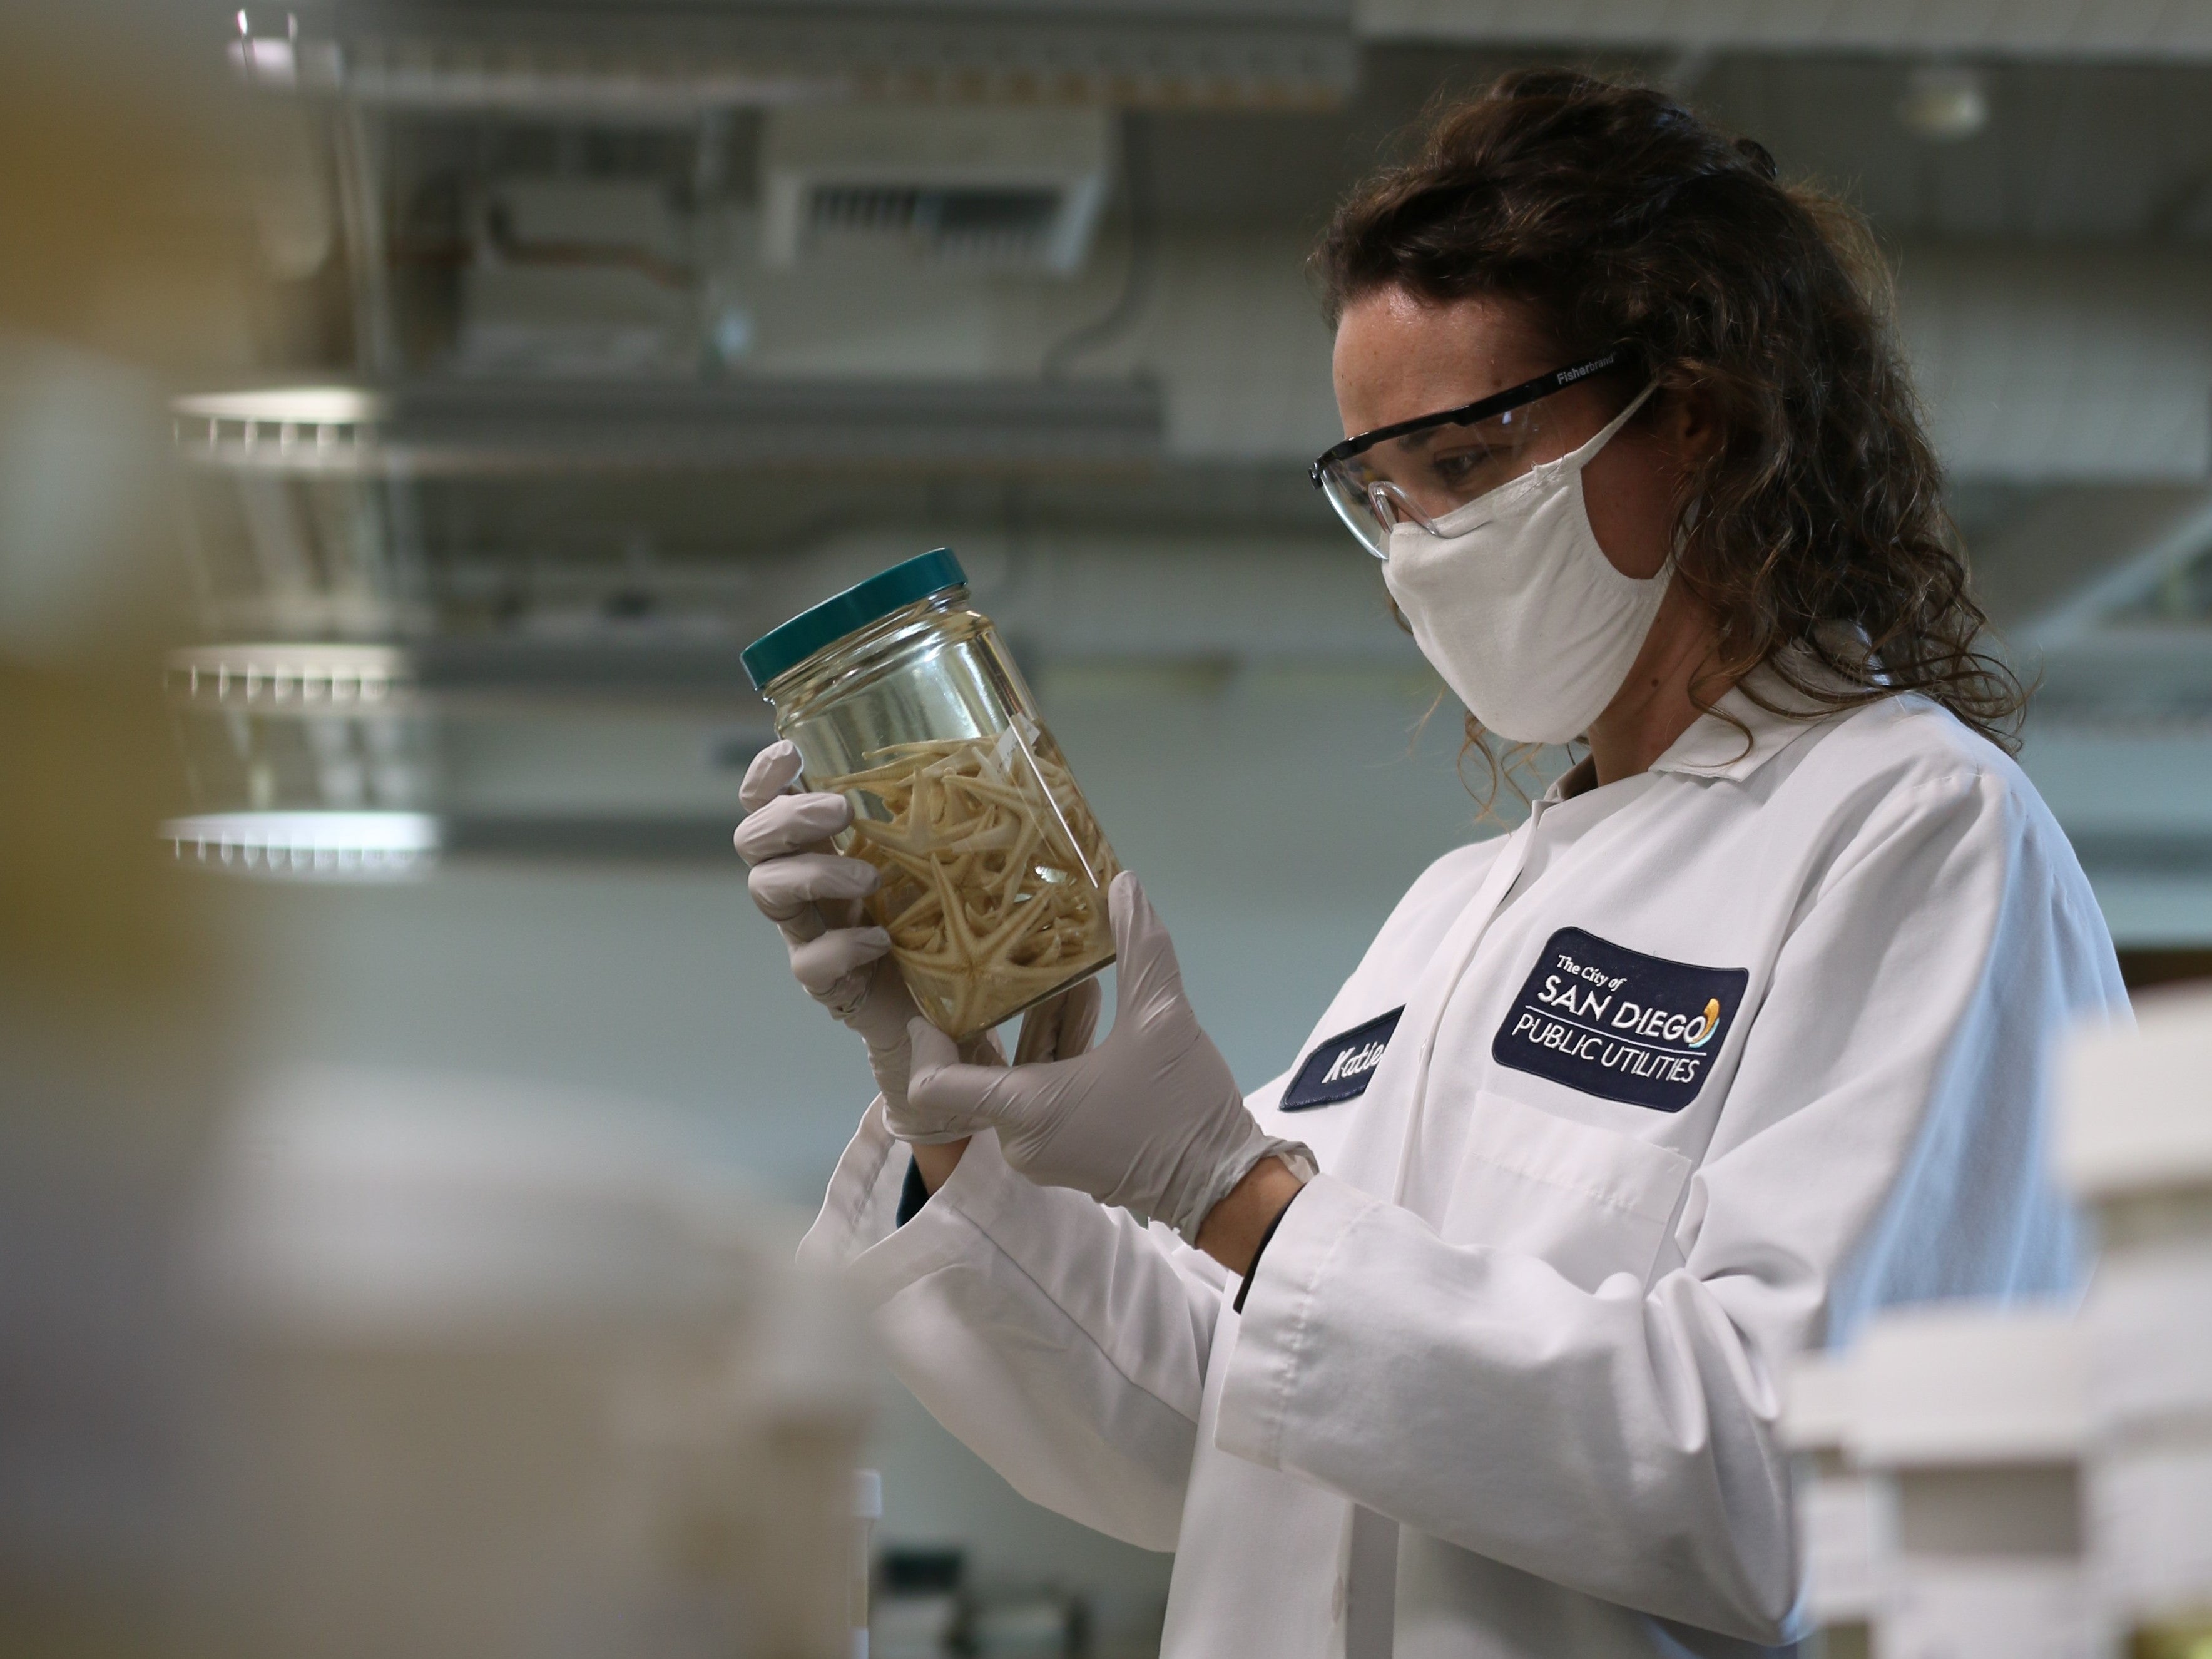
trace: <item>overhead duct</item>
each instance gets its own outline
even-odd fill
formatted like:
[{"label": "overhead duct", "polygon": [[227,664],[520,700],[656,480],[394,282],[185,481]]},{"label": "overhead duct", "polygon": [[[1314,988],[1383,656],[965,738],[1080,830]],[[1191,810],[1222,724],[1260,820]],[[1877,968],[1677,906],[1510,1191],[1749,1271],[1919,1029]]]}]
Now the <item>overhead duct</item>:
[{"label": "overhead duct", "polygon": [[1921,0],[1909,6],[1886,0],[1559,0],[1535,8],[1517,0],[1355,0],[1355,28],[1368,40],[1449,41],[1510,46],[1568,45],[1654,50],[1872,52],[1892,56],[1936,53],[1979,53],[2071,59],[2212,60],[2212,9],[2159,0],[2015,0],[1996,6],[1982,0]]},{"label": "overhead duct", "polygon": [[[2212,456],[2212,255],[2182,249],[1911,241],[1897,252],[1901,333],[1942,455],[1954,477],[2030,482],[2191,482],[2206,477]],[[1285,232],[1173,232],[1161,239],[1151,301],[1122,334],[1083,360],[1089,379],[1065,382],[1069,392],[1144,376],[1157,384],[1166,455],[1178,460],[1301,465],[1342,435],[1331,387],[1330,338],[1304,270],[1310,244]],[[959,283],[915,283],[907,270],[849,261],[831,282],[782,275],[748,296],[761,342],[752,362],[784,384],[842,373],[860,359],[853,319],[872,319],[867,350],[909,356],[937,375],[996,375],[1043,359],[1055,340],[1096,313],[1097,296],[1054,283],[1030,307],[1001,311],[988,331],[975,325],[975,298]]]},{"label": "overhead duct", "polygon": [[2145,508],[2131,525],[2117,515],[2100,528],[2106,545],[2075,545],[2075,562],[2095,574],[2016,630],[2040,679],[2036,704],[2039,720],[2106,729],[2187,729],[2201,734],[2212,724],[2212,492],[2145,491]]},{"label": "overhead duct", "polygon": [[1997,628],[2025,646],[2036,649],[2100,625],[2170,578],[2171,568],[2160,562],[2163,551],[2192,546],[2174,538],[2195,522],[2204,549],[2212,551],[2212,526],[2206,484],[2201,482],[2168,484],[2106,483],[2035,489],[2022,501],[1967,532],[1978,595]]},{"label": "overhead duct", "polygon": [[[2183,252],[1921,243],[1904,246],[1897,261],[1900,333],[1941,455],[1954,477],[2045,484],[2068,482],[2195,483],[2212,475],[2212,256]],[[1339,435],[1330,391],[1328,336],[1298,276],[1301,245],[1253,241],[1171,244],[1164,254],[1156,321],[1141,329],[1124,357],[1103,363],[1158,374],[1168,401],[1171,451],[1178,456],[1306,459]]]},{"label": "overhead duct", "polygon": [[[760,300],[758,322],[780,342],[768,354],[777,377],[714,381],[454,380],[408,384],[383,392],[338,386],[191,397],[175,405],[179,453],[198,465],[295,475],[574,468],[614,471],[883,466],[978,473],[1149,465],[1158,459],[1300,463],[1339,436],[1330,387],[1328,336],[1303,276],[1304,244],[1285,237],[1176,237],[1162,247],[1155,304],[1096,364],[1101,378],[1055,382],[996,378],[1030,349],[1040,356],[1085,301],[1070,293],[1066,317],[1041,306],[1033,348],[1004,332],[976,335],[959,294],[861,268],[826,295],[793,283]],[[1907,244],[1898,262],[1901,332],[1942,454],[1954,477],[2031,483],[2195,483],[2212,468],[2212,257],[2179,251]],[[932,345],[933,380],[836,378],[849,354],[839,319],[875,305]]]},{"label": "overhead duct", "polygon": [[2212,491],[2199,491],[2176,502],[2163,495],[2153,532],[2140,538],[2128,556],[2100,571],[2073,593],[2050,607],[2027,626],[2027,635],[2041,647],[2054,647],[2092,640],[2101,633],[2122,639],[2147,629],[2181,629],[2194,633],[2201,647],[2212,641],[2212,611],[2206,604],[2208,564],[2212,564]]},{"label": "overhead duct", "polygon": [[1950,247],[1926,244],[1905,247],[1899,262],[1899,319],[1909,357],[1947,466],[1955,475],[2045,483],[2066,481],[2192,482],[2212,473],[2212,259],[2201,254],[2072,248]]},{"label": "overhead duct", "polygon": [[1069,4],[1042,12],[982,5],[951,13],[908,6],[586,4],[572,6],[372,3],[328,11],[248,12],[249,29],[229,49],[240,75],[260,86],[343,94],[359,102],[404,106],[611,112],[637,121],[688,121],[708,109],[774,106],[823,99],[1187,108],[1323,109],[1340,106],[1356,79],[1356,51],[1340,4],[1255,8],[1200,3],[1136,13]]}]

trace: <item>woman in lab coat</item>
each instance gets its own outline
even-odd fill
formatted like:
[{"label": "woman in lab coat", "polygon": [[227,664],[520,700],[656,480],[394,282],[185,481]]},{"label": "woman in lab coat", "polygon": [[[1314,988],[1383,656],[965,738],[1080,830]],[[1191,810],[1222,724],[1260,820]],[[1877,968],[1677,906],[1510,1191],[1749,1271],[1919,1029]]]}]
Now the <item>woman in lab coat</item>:
[{"label": "woman in lab coat", "polygon": [[1587,746],[1516,831],[1448,853],[1417,879],[1280,1078],[1242,1094],[1183,995],[1169,937],[1131,876],[1110,895],[1121,963],[1112,1032],[1089,1048],[1095,990],[1031,1016],[1012,1068],[915,1022],[878,930],[847,925],[874,873],[821,844],[846,821],[842,799],[788,792],[798,763],[781,744],[755,763],[738,842],[803,983],[866,1040],[882,1091],[836,1171],[806,1253],[847,1265],[873,1300],[898,1372],[939,1418],[1033,1499],[1125,1540],[1177,1553],[1164,1651],[1172,1659],[1753,1653],[1792,1641],[1796,1579],[1778,1400],[1793,1354],[1842,1342],[1876,1308],[1938,1297],[2031,1297],[2069,1285],[2075,1243],[2043,1163],[2051,1042],[2071,1020],[2125,1007],[2108,934],[2064,838],[1998,738],[2020,693],[1989,658],[1923,437],[1850,216],[1656,93],[1545,71],[1516,76],[1441,119],[1417,159],[1368,183],[1341,210],[1321,251],[1346,440],[1314,471],[1480,736]]}]

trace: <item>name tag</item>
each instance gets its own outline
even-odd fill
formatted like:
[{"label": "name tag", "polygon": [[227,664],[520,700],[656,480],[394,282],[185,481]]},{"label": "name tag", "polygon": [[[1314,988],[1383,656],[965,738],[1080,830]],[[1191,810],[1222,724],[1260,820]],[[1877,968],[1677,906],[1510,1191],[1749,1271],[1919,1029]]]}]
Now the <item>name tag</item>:
[{"label": "name tag", "polygon": [[1577,927],[1554,933],[1493,1040],[1492,1056],[1501,1065],[1537,1075],[1585,1093],[1671,1113],[1686,1107],[1701,1090],[1748,986],[1748,971],[1678,963],[1625,949]]},{"label": "name tag", "polygon": [[1306,1059],[1279,1103],[1282,1111],[1306,1110],[1352,1098],[1362,1092],[1379,1064],[1404,1010],[1402,1006],[1320,1043]]}]

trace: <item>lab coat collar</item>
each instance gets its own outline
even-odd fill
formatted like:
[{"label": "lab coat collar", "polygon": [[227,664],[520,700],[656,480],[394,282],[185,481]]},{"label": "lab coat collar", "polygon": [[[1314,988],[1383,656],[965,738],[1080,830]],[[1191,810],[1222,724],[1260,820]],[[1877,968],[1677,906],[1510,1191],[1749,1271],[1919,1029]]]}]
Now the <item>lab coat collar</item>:
[{"label": "lab coat collar", "polygon": [[[1793,690],[1771,669],[1763,665],[1745,678],[1781,714],[1759,705],[1739,686],[1731,688],[1651,764],[1650,771],[1743,781],[1836,712]],[[1595,785],[1594,763],[1587,756],[1554,781],[1540,799],[1546,806],[1581,793]]]},{"label": "lab coat collar", "polygon": [[1740,685],[1730,689],[1652,763],[1650,770],[1741,781],[1750,777],[1834,712],[1789,687],[1774,672],[1763,666],[1746,678],[1762,697],[1783,713],[1760,706]]},{"label": "lab coat collar", "polygon": [[1596,786],[1594,757],[1585,755],[1555,779],[1539,799],[1538,804],[1547,806],[1583,793]]}]

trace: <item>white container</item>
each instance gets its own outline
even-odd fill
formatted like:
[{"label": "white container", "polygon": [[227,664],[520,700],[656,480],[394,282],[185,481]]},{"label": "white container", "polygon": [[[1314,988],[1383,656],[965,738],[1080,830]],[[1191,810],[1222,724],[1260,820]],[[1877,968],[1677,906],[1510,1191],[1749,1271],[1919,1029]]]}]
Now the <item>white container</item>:
[{"label": "white container", "polygon": [[852,1630],[852,1659],[869,1659],[870,1584],[872,1565],[872,1541],[875,1525],[883,1516],[882,1474],[875,1470],[857,1470],[854,1482],[853,1553],[848,1583],[848,1618]]},{"label": "white container", "polygon": [[2085,1423],[2078,1327],[2062,1313],[1953,1305],[1900,1312],[1872,1323],[1854,1358],[1856,1401],[1846,1442],[1850,1462],[1877,1480],[1876,1550],[1884,1565],[1875,1624],[1875,1647],[1887,1659],[2088,1659],[2099,1650],[2084,1601],[2079,1466]]},{"label": "white container", "polygon": [[211,1205],[207,1267],[229,1337],[228,1468],[244,1549],[230,1567],[268,1650],[294,1659],[847,1659],[852,1463],[868,1415],[865,1350],[823,1285],[797,1282],[785,1240],[738,1194],[701,1180],[679,1158],[639,1145],[635,1107],[468,1079],[356,1072],[305,1073],[271,1086],[230,1152]]},{"label": "white container", "polygon": [[2212,1643],[2212,994],[2190,990],[2144,999],[2137,1027],[2080,1033],[2069,1048],[2063,1075],[2058,1162],[2067,1182],[2097,1215],[2102,1256],[2083,1310],[2093,1439],[2087,1475],[2094,1589],[2107,1616],[2143,1659],[2204,1653]]},{"label": "white container", "polygon": [[1782,1426],[1784,1440],[1790,1452],[1804,1604],[1822,1659],[1863,1659],[1871,1650],[1871,1628],[1881,1580],[1880,1496],[1875,1479],[1850,1466],[1845,1451],[1856,1406],[1856,1381],[1848,1357],[1822,1352],[1802,1358],[1792,1370]]}]

